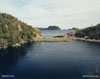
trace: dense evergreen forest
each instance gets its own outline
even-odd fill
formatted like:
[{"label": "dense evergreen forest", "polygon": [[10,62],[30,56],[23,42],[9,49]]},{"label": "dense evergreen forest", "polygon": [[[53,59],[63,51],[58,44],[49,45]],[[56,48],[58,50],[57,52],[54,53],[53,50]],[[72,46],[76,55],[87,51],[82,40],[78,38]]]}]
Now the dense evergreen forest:
[{"label": "dense evergreen forest", "polygon": [[28,25],[25,23],[19,20],[13,16],[9,14],[4,13],[0,13],[0,47],[6,46],[10,46],[18,44],[25,42],[29,42],[34,40],[36,38],[40,38],[41,36],[41,32],[36,28],[31,27],[33,26]]},{"label": "dense evergreen forest", "polygon": [[76,31],[76,32],[75,36],[78,37],[86,38],[89,39],[93,39],[100,40],[100,24],[97,24],[97,25],[83,29]]}]

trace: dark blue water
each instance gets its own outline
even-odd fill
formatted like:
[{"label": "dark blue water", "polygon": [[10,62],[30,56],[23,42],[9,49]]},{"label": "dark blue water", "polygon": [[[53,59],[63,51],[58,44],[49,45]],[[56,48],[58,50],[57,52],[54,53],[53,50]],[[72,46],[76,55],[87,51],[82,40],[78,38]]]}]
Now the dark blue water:
[{"label": "dark blue water", "polygon": [[[100,43],[91,43],[80,41],[73,41],[71,42],[41,42],[28,44],[24,44],[23,46],[17,48],[13,48],[9,47],[8,49],[4,50],[0,50],[0,73],[1,77],[3,74],[6,75],[13,75],[15,76],[14,79],[50,79],[85,79],[87,78],[82,78],[82,75],[87,75],[89,71],[90,70],[94,70],[97,68],[95,67],[100,67]],[[4,77],[3,79],[5,79]],[[11,79],[13,79],[12,77]],[[1,79],[3,78],[0,78]]]}]

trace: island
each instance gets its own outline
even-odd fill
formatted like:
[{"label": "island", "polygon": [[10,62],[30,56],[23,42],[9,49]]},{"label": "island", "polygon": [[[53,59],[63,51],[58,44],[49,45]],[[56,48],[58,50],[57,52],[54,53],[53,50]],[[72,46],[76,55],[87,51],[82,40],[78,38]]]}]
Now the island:
[{"label": "island", "polygon": [[50,26],[47,28],[38,28],[41,30],[61,30],[61,28],[57,26]]},{"label": "island", "polygon": [[77,30],[79,29],[74,27],[70,29],[67,30]]}]

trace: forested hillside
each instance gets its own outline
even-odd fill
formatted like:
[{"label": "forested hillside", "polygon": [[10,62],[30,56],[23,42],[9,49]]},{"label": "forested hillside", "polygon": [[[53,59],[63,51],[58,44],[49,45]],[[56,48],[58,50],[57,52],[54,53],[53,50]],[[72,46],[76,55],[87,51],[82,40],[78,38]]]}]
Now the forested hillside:
[{"label": "forested hillside", "polygon": [[80,30],[76,31],[76,32],[75,36],[78,37],[86,38],[91,39],[93,39],[100,40],[100,24],[96,24],[98,25],[90,27]]},{"label": "forested hillside", "polygon": [[32,27],[32,26],[25,24],[27,23],[22,22],[13,16],[9,14],[4,13],[0,13],[0,47],[6,46],[10,46],[23,43],[24,42],[28,42],[32,41],[36,38],[40,38],[41,36],[41,32],[37,29]]}]

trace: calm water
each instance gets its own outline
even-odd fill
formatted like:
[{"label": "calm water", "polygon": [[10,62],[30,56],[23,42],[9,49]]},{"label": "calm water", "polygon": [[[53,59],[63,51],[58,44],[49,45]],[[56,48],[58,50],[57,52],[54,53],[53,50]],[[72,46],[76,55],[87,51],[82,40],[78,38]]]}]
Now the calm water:
[{"label": "calm water", "polygon": [[[17,48],[13,48],[9,47],[8,49],[1,49],[0,52],[0,76],[4,75],[12,75],[16,76],[13,78],[18,79],[54,79],[85,79],[87,78],[82,78],[82,75],[88,75],[90,70],[91,71],[96,70],[97,66],[99,69],[100,65],[100,43],[91,43],[80,41],[74,41],[70,42],[40,42],[28,44],[24,44],[23,46]],[[2,78],[0,77],[0,79],[4,79],[6,78]],[[58,34],[56,31],[55,34]],[[10,79],[14,79],[12,78],[10,77]],[[52,32],[50,31],[51,32],[47,34],[49,34]],[[88,77],[87,79],[89,79]]]},{"label": "calm water", "polygon": [[83,75],[88,74],[89,70],[90,69],[95,70],[96,66],[100,67],[100,44],[98,43],[90,43],[79,41],[74,41],[72,42],[40,42],[36,43],[28,44],[23,45],[22,47],[14,48],[9,47],[8,49],[4,50],[0,50],[0,75],[5,74],[15,75],[15,78],[28,79],[83,79],[82,76]]},{"label": "calm water", "polygon": [[73,30],[41,30],[42,34],[43,32],[43,37],[51,37],[59,35],[62,35],[68,32],[71,32]]}]

